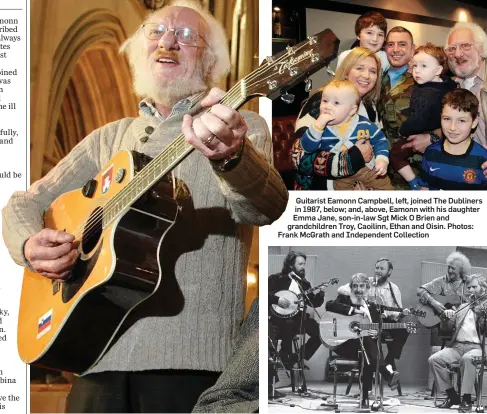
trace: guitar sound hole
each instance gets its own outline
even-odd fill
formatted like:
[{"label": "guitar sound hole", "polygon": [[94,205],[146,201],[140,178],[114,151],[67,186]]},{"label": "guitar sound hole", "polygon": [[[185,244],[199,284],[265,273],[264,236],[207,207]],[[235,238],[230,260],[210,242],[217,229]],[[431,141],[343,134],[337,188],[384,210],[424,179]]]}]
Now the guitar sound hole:
[{"label": "guitar sound hole", "polygon": [[81,243],[81,247],[84,254],[87,254],[93,250],[96,246],[101,236],[103,228],[103,208],[99,207],[93,211],[93,212],[90,216],[88,221],[84,229]]}]

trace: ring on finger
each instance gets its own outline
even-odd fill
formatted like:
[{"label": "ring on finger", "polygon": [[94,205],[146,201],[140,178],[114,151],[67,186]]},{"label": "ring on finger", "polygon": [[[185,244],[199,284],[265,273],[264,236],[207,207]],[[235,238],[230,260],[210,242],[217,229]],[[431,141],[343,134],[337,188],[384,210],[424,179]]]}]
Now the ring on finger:
[{"label": "ring on finger", "polygon": [[210,145],[212,142],[216,137],[216,136],[212,134],[212,135],[203,141],[203,143],[206,147],[210,148]]}]

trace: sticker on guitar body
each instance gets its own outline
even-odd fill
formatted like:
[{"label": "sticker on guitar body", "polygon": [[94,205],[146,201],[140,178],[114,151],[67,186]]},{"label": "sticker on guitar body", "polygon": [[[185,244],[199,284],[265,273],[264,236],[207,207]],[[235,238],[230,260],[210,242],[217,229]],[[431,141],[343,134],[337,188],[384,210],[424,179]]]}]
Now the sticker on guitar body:
[{"label": "sticker on guitar body", "polygon": [[40,317],[38,321],[37,334],[37,339],[41,338],[46,333],[51,330],[51,324],[53,312],[53,309],[50,309],[50,310]]},{"label": "sticker on guitar body", "polygon": [[111,166],[102,173],[102,192],[103,194],[107,193],[108,189],[109,189],[113,179],[113,169],[114,165],[112,164]]}]

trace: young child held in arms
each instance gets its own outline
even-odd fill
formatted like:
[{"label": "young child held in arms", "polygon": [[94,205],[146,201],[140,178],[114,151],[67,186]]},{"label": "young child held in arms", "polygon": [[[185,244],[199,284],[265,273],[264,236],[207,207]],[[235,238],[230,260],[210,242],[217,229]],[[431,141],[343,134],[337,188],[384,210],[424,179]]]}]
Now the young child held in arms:
[{"label": "young child held in arms", "polygon": [[399,132],[404,139],[397,141],[391,148],[390,160],[393,170],[398,172],[408,183],[412,190],[419,190],[420,186],[414,172],[409,163],[409,158],[415,154],[412,148],[401,149],[406,143],[405,138],[417,134],[430,133],[433,141],[441,139],[433,132],[441,127],[441,102],[446,93],[456,88],[456,83],[449,77],[442,78],[441,76],[447,68],[447,60],[443,49],[432,44],[428,43],[417,48],[412,59],[412,73],[416,84],[412,88],[408,119],[402,123]]},{"label": "young child held in arms", "polygon": [[[387,32],[387,22],[383,15],[375,11],[371,11],[362,15],[356,20],[355,27],[355,33],[360,46],[368,48],[378,56],[381,62],[382,72],[385,73],[390,66],[385,51],[381,50],[385,40],[385,36]],[[337,69],[346,56],[350,53],[352,49],[341,52],[337,61]]]},{"label": "young child held in arms", "polygon": [[487,182],[481,166],[487,159],[487,150],[471,139],[471,132],[478,125],[479,105],[478,100],[473,93],[465,89],[456,89],[445,94],[442,102],[441,125],[445,139],[428,146],[423,156],[420,183],[421,187],[426,187],[432,190],[487,190]]},{"label": "young child held in arms", "polygon": [[374,158],[353,176],[328,182],[327,189],[344,190],[352,190],[358,180],[365,186],[372,189],[392,190],[393,188],[386,174],[389,161],[388,142],[381,130],[366,118],[356,113],[360,102],[359,93],[355,85],[346,80],[341,81],[335,80],[324,86],[320,107],[320,115],[314,123],[306,130],[301,138],[301,145],[305,152],[327,151],[333,153],[346,152],[360,139],[369,139],[374,151]]}]

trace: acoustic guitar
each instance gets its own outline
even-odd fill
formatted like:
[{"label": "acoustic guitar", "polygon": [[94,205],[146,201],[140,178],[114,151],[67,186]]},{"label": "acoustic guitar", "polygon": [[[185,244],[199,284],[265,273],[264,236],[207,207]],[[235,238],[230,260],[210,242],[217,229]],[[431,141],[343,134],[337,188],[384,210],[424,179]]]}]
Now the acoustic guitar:
[{"label": "acoustic guitar", "polygon": [[[322,340],[326,347],[333,348],[350,339],[355,339],[369,335],[369,330],[378,330],[379,323],[370,323],[369,319],[364,315],[359,314],[349,315],[343,315],[331,312],[327,312],[322,318],[320,322],[320,335]],[[411,333],[416,333],[416,324],[411,322],[386,323],[385,321],[382,325],[382,329],[406,329]]]},{"label": "acoustic guitar", "polygon": [[307,290],[303,293],[297,294],[292,291],[288,290],[281,290],[273,295],[289,300],[290,304],[286,309],[276,304],[272,304],[270,309],[274,316],[285,319],[290,318],[294,316],[299,312],[301,303],[303,299],[303,297],[308,295],[314,291],[320,289],[329,285],[330,284],[335,284],[339,282],[339,278],[331,278],[328,282],[324,282],[317,286]]},{"label": "acoustic guitar", "polygon": [[[431,306],[420,303],[418,303],[415,310],[424,312],[424,316],[418,316],[418,321],[424,326],[429,328],[435,326],[441,322],[440,317],[437,313]],[[446,309],[450,309],[457,308],[462,302],[461,296],[457,295],[442,296],[440,295],[431,294],[431,297],[435,300],[441,303]]]},{"label": "acoustic guitar", "polygon": [[[69,192],[56,199],[44,215],[45,227],[64,231],[75,235],[79,246],[80,258],[75,264],[68,279],[62,283],[53,281],[27,269],[24,274],[18,324],[18,351],[23,362],[81,374],[95,364],[105,352],[128,314],[157,290],[161,279],[159,257],[159,250],[164,237],[176,220],[178,208],[168,174],[194,150],[181,134],[172,141],[163,152],[153,159],[135,152],[123,151],[116,154],[99,173],[81,189]],[[266,96],[273,99],[283,94],[291,87],[326,65],[337,56],[339,40],[331,30],[327,29],[302,42],[266,59],[256,70],[241,80],[227,92],[220,102],[235,109],[254,97]]]}]

